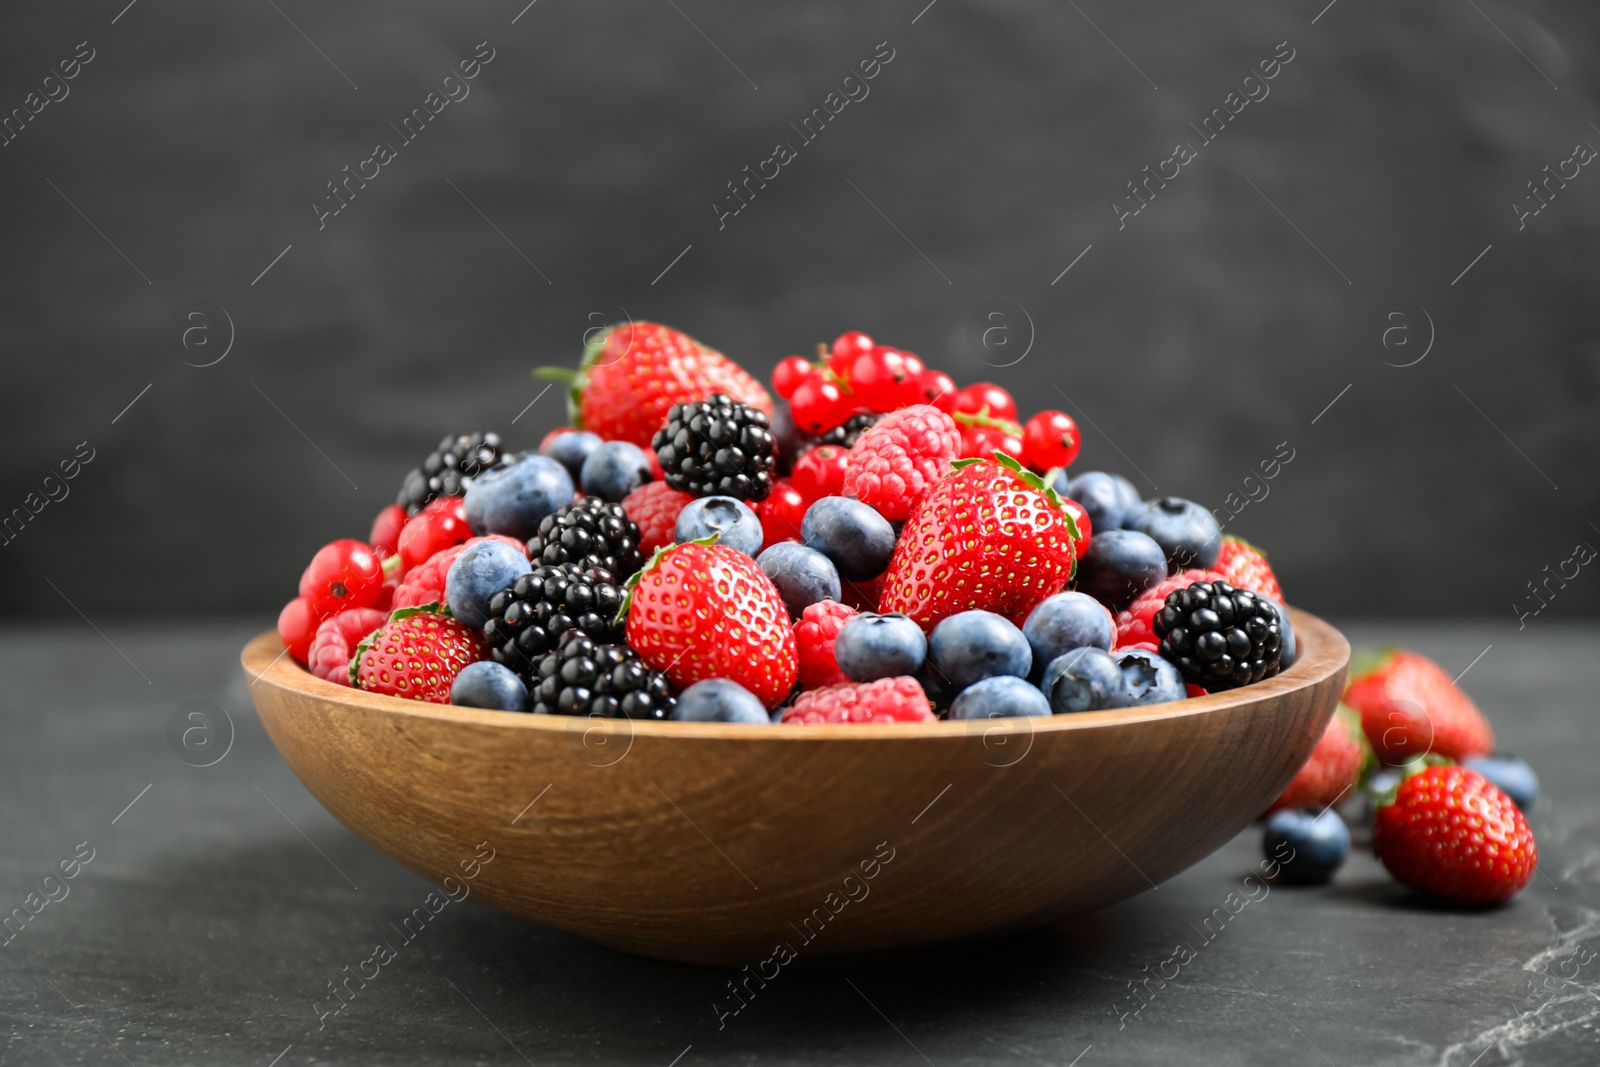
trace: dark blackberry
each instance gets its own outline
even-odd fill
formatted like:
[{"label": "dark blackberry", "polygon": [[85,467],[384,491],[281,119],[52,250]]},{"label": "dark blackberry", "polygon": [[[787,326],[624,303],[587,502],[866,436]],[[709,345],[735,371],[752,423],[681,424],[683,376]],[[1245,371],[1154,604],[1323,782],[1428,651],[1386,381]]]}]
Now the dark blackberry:
[{"label": "dark blackberry", "polygon": [[767,415],[754,407],[731,400],[726,394],[717,393],[700,402],[672,405],[667,422],[653,437],[652,446],[663,470],[664,480],[675,488],[697,496],[721,495],[758,502],[768,495],[775,479],[776,446]]},{"label": "dark blackberry", "polygon": [[1159,655],[1175,664],[1187,681],[1213,692],[1244,686],[1280,672],[1283,647],[1280,618],[1276,607],[1264,597],[1220,581],[1201,581],[1171,593],[1153,619],[1153,631],[1159,640]]},{"label": "dark blackberry", "polygon": [[544,657],[537,666],[537,685],[532,689],[533,713],[659,720],[668,718],[677,702],[664,673],[649,670],[636,652],[622,644],[599,643],[583,632],[571,629],[564,634],[557,649]]},{"label": "dark blackberry", "polygon": [[851,448],[865,431],[884,417],[883,413],[867,412],[858,412],[850,417],[842,424],[816,438],[813,444],[837,444],[847,449]]},{"label": "dark blackberry", "polygon": [[543,657],[557,648],[563,633],[577,628],[600,642],[622,641],[622,627],[614,624],[625,594],[609,571],[597,568],[582,569],[571,562],[554,566],[539,566],[490,598],[489,619],[483,629],[496,661],[527,677]]},{"label": "dark blackberry", "polygon": [[626,577],[639,570],[643,562],[639,548],[640,530],[619,504],[607,502],[597,497],[587,497],[583,500],[564,505],[542,520],[535,535],[527,543],[528,553],[535,566],[571,563],[582,569],[601,568],[616,577]]},{"label": "dark blackberry", "polygon": [[411,470],[405,477],[395,502],[406,507],[408,514],[415,515],[428,503],[438,497],[458,497],[464,495],[473,478],[495,467],[506,465],[510,457],[502,451],[502,441],[498,434],[490,432],[446,436],[418,468]]}]

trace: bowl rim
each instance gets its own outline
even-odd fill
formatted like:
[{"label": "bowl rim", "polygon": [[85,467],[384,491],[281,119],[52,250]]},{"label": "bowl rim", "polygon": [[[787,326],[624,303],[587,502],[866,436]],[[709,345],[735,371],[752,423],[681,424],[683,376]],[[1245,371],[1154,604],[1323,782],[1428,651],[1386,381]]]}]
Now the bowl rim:
[{"label": "bowl rim", "polygon": [[[625,733],[632,737],[690,738],[756,741],[790,741],[958,738],[986,732],[1047,733],[1099,728],[1208,714],[1225,709],[1253,704],[1320,684],[1347,667],[1351,648],[1341,632],[1318,617],[1291,607],[1290,613],[1301,656],[1288,671],[1248,686],[1181,700],[1137,707],[1043,716],[911,723],[859,724],[792,724],[771,731],[754,724],[616,720],[595,720],[599,723],[626,723]],[[582,717],[518,713],[430,703],[363,691],[325,681],[289,657],[274,629],[255,636],[241,651],[241,661],[251,692],[261,682],[301,697],[403,719],[435,720],[496,729],[570,733]]]}]

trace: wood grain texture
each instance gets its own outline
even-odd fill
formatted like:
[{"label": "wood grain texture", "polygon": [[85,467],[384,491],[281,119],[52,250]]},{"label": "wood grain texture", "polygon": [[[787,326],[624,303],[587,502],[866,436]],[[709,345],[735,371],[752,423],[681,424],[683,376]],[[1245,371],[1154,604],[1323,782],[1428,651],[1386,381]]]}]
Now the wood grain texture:
[{"label": "wood grain texture", "polygon": [[1245,689],[1177,703],[1049,718],[915,725],[779,727],[573,719],[431,705],[360,692],[321,681],[284,656],[275,633],[261,634],[241,657],[258,712],[277,748],[311,793],[346,826],[418,874],[439,883],[486,842],[495,854],[470,883],[472,895],[496,907],[635,953],[678,961],[755,967],[784,942],[804,962],[1032,927],[1114,902],[1152,887],[1218,848],[1261,813],[1309,754],[1341,695],[1350,646],[1338,631],[1315,617],[1292,610],[1303,658],[1287,673]]}]

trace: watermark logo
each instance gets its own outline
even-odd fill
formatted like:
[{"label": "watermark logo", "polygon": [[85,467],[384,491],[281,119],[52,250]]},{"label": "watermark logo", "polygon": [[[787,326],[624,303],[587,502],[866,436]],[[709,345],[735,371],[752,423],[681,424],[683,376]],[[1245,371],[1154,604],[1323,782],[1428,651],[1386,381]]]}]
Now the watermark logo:
[{"label": "watermark logo", "polygon": [[[633,327],[635,323],[627,309],[616,302],[596,300],[583,303],[567,317],[565,336],[576,336],[580,350],[587,352],[591,346],[600,342],[606,331],[619,327]],[[615,363],[626,357],[632,350],[634,343],[632,329],[627,332],[628,344],[615,346],[600,351],[589,369]]]},{"label": "watermark logo", "polygon": [[235,338],[234,325],[229,314],[223,307],[209,300],[195,298],[182,303],[170,313],[167,322],[167,339],[169,350],[189,366],[200,368],[214,366],[229,354]]},{"label": "watermark logo", "polygon": [[629,717],[610,718],[595,716],[568,716],[568,734],[575,756],[586,765],[594,767],[609,767],[621,761],[631,750],[634,738],[633,722]]},{"label": "watermark logo", "polygon": [[1368,321],[1368,341],[1387,365],[1399,368],[1409,367],[1421,362],[1430,352],[1435,340],[1435,332],[1431,317],[1421,305],[1414,302],[1400,300],[1386,303],[1373,312]]},{"label": "watermark logo", "polygon": [[966,720],[966,735],[975,741],[983,762],[989,766],[999,768],[1009,767],[1021,762],[1031,751],[1034,740],[1033,716],[1002,716]]},{"label": "watermark logo", "polygon": [[993,368],[1004,368],[1016,365],[1029,353],[1036,337],[1032,318],[1023,307],[1009,300],[993,299],[978,306],[967,319],[966,338],[969,349],[978,360]]},{"label": "watermark logo", "polygon": [[167,720],[166,737],[169,749],[179,760],[192,767],[202,768],[212,766],[221,761],[231,750],[235,734],[231,718],[225,709],[210,701],[193,700],[176,707]]}]

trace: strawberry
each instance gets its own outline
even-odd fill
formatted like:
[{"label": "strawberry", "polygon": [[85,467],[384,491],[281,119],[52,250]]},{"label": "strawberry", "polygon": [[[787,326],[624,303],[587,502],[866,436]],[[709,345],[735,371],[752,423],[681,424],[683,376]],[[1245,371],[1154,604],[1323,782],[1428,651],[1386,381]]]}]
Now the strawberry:
[{"label": "strawberry", "polygon": [[439,610],[436,604],[425,607],[405,608],[393,612],[388,621],[362,641],[357,647],[349,667],[352,683],[362,690],[447,705],[455,677],[468,664],[487,658],[490,649],[482,634]]},{"label": "strawberry", "polygon": [[951,417],[929,405],[915,404],[892,412],[864,431],[850,450],[843,486],[844,495],[852,496],[873,507],[890,520],[905,520],[919,499],[948,472],[961,447],[961,435]]},{"label": "strawberry", "polygon": [[785,698],[795,684],[798,667],[795,638],[785,604],[776,587],[750,556],[707,540],[668,546],[656,552],[644,568],[627,582],[631,592],[624,606],[627,645],[637,651],[648,667],[664,672],[675,688],[681,689],[704,679],[725,678],[741,684],[771,709]]},{"label": "strawberry", "polygon": [[323,620],[317,630],[307,657],[309,670],[318,677],[335,684],[347,686],[351,685],[349,665],[355,647],[389,618],[389,612],[365,608],[344,610]]},{"label": "strawberry", "polygon": [[1370,751],[1357,714],[1347,707],[1340,705],[1310,756],[1284,791],[1267,809],[1269,813],[1283,808],[1324,807],[1331,805],[1353,787],[1370,757]]},{"label": "strawberry", "polygon": [[1373,851],[1397,881],[1413,889],[1461,902],[1484,904],[1505,901],[1522,889],[1532,877],[1538,861],[1536,842],[1519,809],[1507,795],[1476,772],[1454,765],[1431,766],[1401,781],[1391,803],[1380,803],[1373,819],[1372,838]]},{"label": "strawberry", "polygon": [[1400,764],[1430,752],[1454,760],[1494,751],[1494,734],[1487,720],[1471,699],[1436,662],[1408,650],[1390,650],[1369,671],[1351,671],[1355,678],[1345,691],[1344,702],[1361,715],[1363,728],[1378,758],[1386,764]]},{"label": "strawberry", "polygon": [[719,392],[772,414],[773,402],[761,383],[721,353],[707,347],[684,334],[661,325],[645,322],[617,324],[597,334],[586,347],[579,369],[539,368],[537,375],[570,383],[569,408],[574,426],[600,435],[603,439],[627,441],[649,452],[653,434],[664,424],[672,404],[696,402]]},{"label": "strawberry", "polygon": [[1238,588],[1255,591],[1284,604],[1283,594],[1277,579],[1262,550],[1248,542],[1230,535],[1225,534],[1217,561],[1212,569],[1221,573],[1223,579]]},{"label": "strawberry", "polygon": [[1074,571],[1076,526],[1053,489],[1006,454],[997,452],[994,459],[957,460],[954,472],[932,486],[907,520],[885,575],[878,610],[904,613],[929,632],[944,617],[972,609],[984,609],[1003,615],[1020,626],[1037,603],[1062,590]]},{"label": "strawberry", "polygon": [[898,676],[867,683],[844,683],[808,690],[799,695],[792,706],[784,711],[781,722],[785,724],[848,724],[937,721],[925,693],[915,677]]}]

